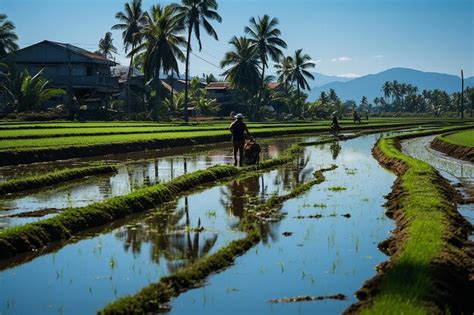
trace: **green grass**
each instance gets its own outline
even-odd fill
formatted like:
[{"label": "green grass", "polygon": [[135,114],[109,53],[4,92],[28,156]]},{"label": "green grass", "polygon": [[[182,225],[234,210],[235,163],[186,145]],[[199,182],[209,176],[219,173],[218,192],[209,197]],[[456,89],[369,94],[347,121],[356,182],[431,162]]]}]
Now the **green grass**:
[{"label": "green grass", "polygon": [[[159,132],[155,133],[110,134],[104,135],[73,136],[63,137],[56,137],[52,132],[51,137],[36,139],[5,139],[0,141],[0,151],[11,150],[15,151],[24,150],[31,150],[56,148],[90,146],[114,143],[127,143],[158,140],[189,139],[207,137],[228,136],[230,140],[230,134],[226,127],[220,127],[216,130],[195,130],[185,131],[185,129],[181,129],[177,132],[167,129],[163,129],[169,127],[163,127]],[[271,136],[277,134],[291,134],[300,133],[323,132],[328,130],[327,124],[322,125],[308,125],[268,126],[264,128],[260,127],[254,129],[250,128],[252,133],[256,136],[260,137]],[[367,128],[399,127],[413,125],[409,122],[397,122],[395,123],[375,123],[356,125],[351,124],[346,127],[349,130],[359,130]],[[11,130],[7,133],[12,135]],[[77,132],[84,132],[84,130],[80,130]]]},{"label": "green grass", "polygon": [[[437,172],[428,164],[410,157],[400,152],[397,148],[398,138],[381,138],[376,146],[384,156],[390,159],[390,163],[398,161],[404,164],[407,170],[400,175],[401,181],[400,187],[404,193],[399,197],[398,204],[403,215],[403,239],[398,251],[392,259],[393,263],[383,276],[379,284],[379,293],[374,297],[373,301],[362,309],[361,314],[393,314],[396,309],[396,314],[429,314],[433,312],[433,289],[434,285],[430,267],[437,258],[441,257],[444,250],[450,249],[454,246],[448,242],[446,237],[452,227],[449,217],[457,214],[456,209],[440,184],[440,178]],[[404,138],[409,136],[404,134]]]},{"label": "green grass", "polygon": [[469,130],[460,132],[452,133],[446,135],[442,135],[438,136],[439,139],[443,141],[447,142],[451,144],[467,147],[474,147],[474,128],[473,130]]},{"label": "green grass", "polygon": [[10,180],[4,183],[0,184],[0,194],[4,194],[16,192],[29,189],[40,188],[45,186],[52,185],[76,179],[83,178],[87,176],[109,173],[117,171],[114,166],[102,165],[98,165],[96,166],[92,166],[76,168],[71,168],[50,172],[40,175],[32,175],[18,179]]}]

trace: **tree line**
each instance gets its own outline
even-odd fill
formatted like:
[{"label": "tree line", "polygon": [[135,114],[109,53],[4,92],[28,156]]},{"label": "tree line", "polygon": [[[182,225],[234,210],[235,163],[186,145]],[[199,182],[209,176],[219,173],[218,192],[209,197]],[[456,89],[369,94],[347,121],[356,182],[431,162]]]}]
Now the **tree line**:
[{"label": "tree line", "polygon": [[[293,54],[285,56],[282,50],[287,49],[277,18],[265,15],[250,18],[241,35],[232,37],[229,42],[229,49],[220,63],[224,80],[230,83],[233,89],[238,90],[239,102],[251,119],[264,119],[270,116],[300,118],[326,118],[332,115],[342,116],[350,111],[369,112],[383,114],[424,113],[439,116],[449,112],[465,113],[469,108],[462,106],[465,100],[470,104],[470,113],[472,118],[474,92],[472,88],[452,94],[437,89],[420,91],[414,85],[392,81],[385,82],[381,89],[382,95],[370,102],[364,96],[358,104],[353,100],[342,102],[335,90],[321,93],[317,101],[309,102],[304,91],[310,91],[309,80],[315,80],[310,70],[316,66],[310,56],[298,48]],[[204,115],[215,115],[220,109],[216,101],[208,97],[205,90],[200,88],[198,78],[189,78],[190,58],[193,48],[202,49],[201,34],[205,33],[216,40],[220,39],[211,23],[222,23],[222,18],[218,12],[217,0],[187,0],[167,5],[155,4],[147,11],[142,9],[142,0],[133,0],[124,4],[124,10],[116,13],[117,23],[112,26],[112,30],[121,30],[124,49],[130,61],[127,79],[127,106],[130,113],[130,82],[134,67],[139,66],[152,89],[147,109],[158,120],[163,113],[175,112],[182,113],[183,119],[188,120],[188,106],[193,103]],[[30,74],[26,71],[19,73],[4,64],[0,64],[7,76],[0,86],[18,111],[41,109],[41,104],[52,96],[64,94],[64,90],[48,88],[49,82],[40,73]],[[14,25],[4,14],[0,14],[0,58],[18,49]],[[183,93],[166,93],[160,83],[160,74],[165,73],[173,78],[180,75],[179,64],[184,62],[185,88]],[[107,32],[99,42],[97,52],[111,59],[118,51],[113,43],[112,32]],[[276,90],[269,87],[269,83],[278,80],[282,88]],[[211,74],[205,77],[208,83],[218,80]],[[268,75],[272,61],[276,77]],[[270,113],[268,105],[276,105],[277,113]]]}]

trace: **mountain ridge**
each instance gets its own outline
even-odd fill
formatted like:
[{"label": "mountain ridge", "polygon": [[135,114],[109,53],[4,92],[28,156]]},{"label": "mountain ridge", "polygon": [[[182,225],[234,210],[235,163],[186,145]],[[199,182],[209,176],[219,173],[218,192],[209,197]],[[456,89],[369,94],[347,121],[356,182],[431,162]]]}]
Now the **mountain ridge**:
[{"label": "mountain ridge", "polygon": [[[374,74],[370,74],[343,82],[339,81],[335,82],[330,82],[322,85],[316,86],[309,92],[309,100],[313,101],[317,99],[322,91],[329,91],[332,87],[342,100],[351,100],[359,101],[363,96],[367,96],[370,102],[377,96],[382,96],[381,89],[385,81],[391,81],[396,80],[400,83],[409,83],[418,87],[421,92],[424,88],[428,90],[437,88],[445,91],[451,93],[461,90],[461,78],[458,76],[444,73],[432,72],[426,72],[414,69],[401,67],[394,67]],[[465,87],[470,86],[474,86],[474,76],[465,78]]]}]

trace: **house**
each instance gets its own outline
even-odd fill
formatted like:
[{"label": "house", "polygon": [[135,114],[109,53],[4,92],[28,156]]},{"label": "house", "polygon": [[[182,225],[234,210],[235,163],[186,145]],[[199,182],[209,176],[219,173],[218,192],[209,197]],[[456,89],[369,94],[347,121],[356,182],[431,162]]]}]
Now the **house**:
[{"label": "house", "polygon": [[207,96],[212,99],[216,99],[216,101],[221,107],[221,109],[224,115],[228,115],[231,112],[235,112],[239,111],[240,96],[237,90],[232,87],[230,82],[210,82],[205,88],[207,92]]},{"label": "house", "polygon": [[[50,81],[49,87],[56,88],[64,88],[67,92],[70,86],[72,92],[71,99],[74,97],[81,104],[95,103],[103,106],[107,104],[108,96],[117,92],[119,87],[117,78],[112,77],[110,68],[118,63],[108,59],[100,54],[88,51],[70,44],[56,42],[45,40],[43,41],[21,49],[10,55],[5,58],[7,62],[15,64],[21,72],[26,69],[33,75],[42,70],[42,75]],[[68,96],[64,96],[63,103],[67,103],[69,98]]]},{"label": "house", "polygon": [[[238,90],[237,90],[232,87],[230,82],[210,82],[206,87],[208,97],[211,98],[216,99],[217,103],[221,106],[223,115],[227,115],[233,112],[245,112],[245,104],[241,103],[242,98]],[[272,82],[267,84],[271,90],[279,92],[283,92],[284,90],[281,84],[276,82]],[[271,109],[269,110],[273,111],[277,104],[270,104]]]}]

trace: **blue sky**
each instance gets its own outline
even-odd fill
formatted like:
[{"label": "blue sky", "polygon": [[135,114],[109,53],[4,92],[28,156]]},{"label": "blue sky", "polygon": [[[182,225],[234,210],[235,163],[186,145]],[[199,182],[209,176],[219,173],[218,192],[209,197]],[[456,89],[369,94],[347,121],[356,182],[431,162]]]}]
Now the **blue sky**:
[{"label": "blue sky", "polygon": [[[474,0],[469,0],[219,0],[219,12],[223,18],[223,24],[213,23],[220,37],[218,42],[204,35],[203,41],[204,49],[199,53],[196,46],[195,53],[206,61],[193,57],[191,67],[191,74],[213,73],[217,75],[223,72],[216,67],[228,48],[228,41],[234,35],[242,35],[244,26],[250,17],[266,14],[279,18],[283,38],[288,44],[287,54],[301,47],[318,63],[314,71],[332,75],[357,76],[378,72],[393,67],[407,67],[428,71],[456,74],[463,68],[466,76],[474,76]],[[99,40],[115,22],[114,14],[123,8],[124,0],[0,0],[0,12],[5,13],[15,23],[21,47],[46,39],[72,43],[89,50],[95,50]],[[120,50],[116,61],[126,64],[119,31],[114,31],[114,43]],[[143,0],[144,8],[148,9],[154,3],[169,3],[169,1]]]}]

